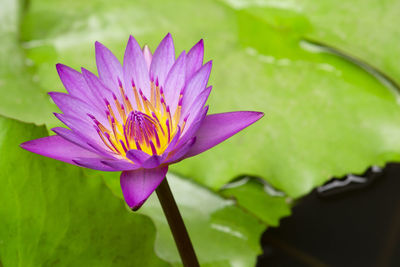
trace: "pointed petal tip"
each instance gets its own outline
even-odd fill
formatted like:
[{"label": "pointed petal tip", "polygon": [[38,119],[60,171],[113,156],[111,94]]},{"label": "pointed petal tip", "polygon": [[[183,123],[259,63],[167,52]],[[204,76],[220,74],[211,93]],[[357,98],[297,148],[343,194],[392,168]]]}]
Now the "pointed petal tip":
[{"label": "pointed petal tip", "polygon": [[86,168],[91,169],[103,171],[107,171],[112,172],[119,171],[119,170],[109,166],[105,165],[102,163],[100,158],[90,158],[80,157],[76,157],[71,160],[73,164]]},{"label": "pointed petal tip", "polygon": [[171,33],[167,33],[165,37],[164,37],[160,43],[160,45],[163,43],[169,43],[173,45],[173,39]]},{"label": "pointed petal tip", "polygon": [[102,50],[107,49],[108,49],[107,47],[98,41],[95,41],[95,53],[96,55],[102,52]]},{"label": "pointed petal tip", "polygon": [[140,46],[138,42],[134,36],[132,35],[130,35],[127,43],[126,50],[131,48],[135,46],[136,44]]},{"label": "pointed petal tip", "polygon": [[64,123],[62,118],[63,114],[61,113],[53,112],[53,115],[59,120]]},{"label": "pointed petal tip", "polygon": [[152,53],[150,47],[146,44],[145,44],[142,49],[143,53],[148,53],[146,54],[152,55]]},{"label": "pointed petal tip", "polygon": [[129,35],[128,44],[132,42],[137,42],[136,38],[132,35]]},{"label": "pointed petal tip", "polygon": [[95,48],[101,47],[105,46],[103,44],[98,41],[95,41]]},{"label": "pointed petal tip", "polygon": [[22,143],[19,145],[22,149],[35,153],[37,153],[37,141],[35,141],[39,139],[33,139],[35,140],[30,140]]},{"label": "pointed petal tip", "polygon": [[192,47],[191,51],[193,49],[200,49],[200,51],[203,51],[204,49],[204,41],[205,40],[201,39]]},{"label": "pointed petal tip", "polygon": [[68,68],[70,68],[68,66],[64,64],[59,62],[60,63],[56,63],[56,65],[55,65],[57,69]]},{"label": "pointed petal tip", "polygon": [[51,131],[57,134],[61,131],[59,129],[63,127],[54,127],[50,129]]},{"label": "pointed petal tip", "polygon": [[25,142],[24,142],[20,144],[19,145],[20,148],[24,149],[29,151],[28,147],[29,149],[29,142],[31,141],[27,141]]},{"label": "pointed petal tip", "polygon": [[199,129],[196,133],[197,138],[196,142],[185,156],[185,158],[189,157],[194,156],[207,150],[213,147],[222,142],[246,128],[255,123],[264,116],[264,112],[248,111],[237,111],[235,112],[231,112],[215,114],[210,115],[206,116]]},{"label": "pointed petal tip", "polygon": [[146,169],[141,169],[130,171],[122,171],[120,178],[120,182],[122,191],[126,204],[134,211],[138,210],[149,197],[156,189],[162,181],[167,173],[168,167],[159,167],[159,168],[144,170]]},{"label": "pointed petal tip", "polygon": [[61,63],[57,63],[55,66],[56,66],[56,69],[59,76],[61,76],[66,69],[70,69],[69,67]]},{"label": "pointed petal tip", "polygon": [[86,73],[90,71],[86,69],[87,68],[81,67],[81,72],[84,73],[85,72]]},{"label": "pointed petal tip", "polygon": [[84,77],[86,77],[93,76],[98,78],[98,76],[87,69],[83,67],[81,67],[81,72]]},{"label": "pointed petal tip", "polygon": [[79,166],[83,167],[85,166],[82,166],[79,162],[79,161],[72,159],[72,162]]},{"label": "pointed petal tip", "polygon": [[143,205],[145,201],[144,199],[143,201],[142,201],[139,203],[133,206],[130,206],[130,209],[134,212],[138,211]]},{"label": "pointed petal tip", "polygon": [[109,48],[108,48],[103,44],[97,41],[95,43],[95,47],[96,63],[98,64],[97,60],[98,61],[106,61],[106,63],[113,63],[111,62],[113,61],[109,62],[111,59],[111,58],[115,57],[115,56]]},{"label": "pointed petal tip", "polygon": [[128,171],[137,169],[138,168],[131,163],[127,161],[118,159],[109,159],[107,160],[100,160],[100,163],[113,169],[116,171]]},{"label": "pointed petal tip", "polygon": [[24,149],[33,153],[57,160],[69,163],[74,165],[73,159],[80,158],[90,158],[95,159],[99,157],[97,154],[87,150],[67,140],[60,136],[56,135],[52,135],[28,141],[21,144],[20,143],[20,147]]},{"label": "pointed petal tip", "polygon": [[56,66],[57,73],[58,73],[60,77],[62,74],[66,72],[79,73],[78,71],[73,68],[70,67],[66,65],[61,63],[58,63],[54,66]]},{"label": "pointed petal tip", "polygon": [[147,65],[148,71],[150,71],[151,62],[152,60],[152,56],[153,56],[151,51],[148,45],[147,44],[143,46],[142,50],[144,57],[145,60]]},{"label": "pointed petal tip", "polygon": [[64,66],[62,63],[56,63],[56,65],[55,65],[57,70],[58,70]]},{"label": "pointed petal tip", "polygon": [[50,92],[47,92],[47,96],[48,95],[53,99],[58,96],[65,95],[70,95],[67,93],[52,91]]},{"label": "pointed petal tip", "polygon": [[[245,128],[251,125],[259,120],[265,115],[263,112],[253,111],[237,111],[235,112],[230,112],[230,113],[234,114],[236,113],[239,117],[240,118],[241,116],[241,120],[245,121],[247,126]],[[227,113],[229,114],[229,112]]]},{"label": "pointed petal tip", "polygon": [[265,113],[264,112],[252,111],[247,111],[255,114],[253,115],[258,118],[256,119],[258,120],[265,116]]}]

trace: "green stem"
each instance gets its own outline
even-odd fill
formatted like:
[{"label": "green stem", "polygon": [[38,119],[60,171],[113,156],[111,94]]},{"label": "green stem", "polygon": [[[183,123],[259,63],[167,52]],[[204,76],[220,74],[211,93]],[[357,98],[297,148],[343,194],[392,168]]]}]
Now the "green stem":
[{"label": "green stem", "polygon": [[165,178],[156,190],[156,192],[166,217],[173,236],[178,250],[184,267],[200,267],[190,239],[186,228],[176,203],[169,186],[167,179]]}]

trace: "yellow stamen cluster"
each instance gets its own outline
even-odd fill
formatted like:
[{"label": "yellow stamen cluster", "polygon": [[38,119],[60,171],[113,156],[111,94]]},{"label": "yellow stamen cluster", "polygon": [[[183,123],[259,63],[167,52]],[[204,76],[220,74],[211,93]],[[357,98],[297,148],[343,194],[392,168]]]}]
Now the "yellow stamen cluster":
[{"label": "yellow stamen cluster", "polygon": [[[90,116],[95,123],[97,132],[102,141],[109,149],[115,153],[125,157],[127,151],[133,149],[141,150],[151,155],[159,155],[163,153],[177,133],[183,131],[185,120],[181,126],[178,125],[181,117],[181,100],[179,103],[173,116],[171,116],[170,108],[165,101],[165,96],[162,89],[157,82],[151,82],[151,96],[149,101],[144,95],[141,90],[138,90],[132,81],[132,87],[134,98],[134,106],[130,101],[123,87],[121,82],[119,82],[120,93],[123,101],[119,101],[114,93],[113,98],[114,109],[109,101],[105,99],[106,111],[106,115],[108,119],[109,127],[103,125],[92,116]],[[183,98],[181,93],[180,98]]]}]

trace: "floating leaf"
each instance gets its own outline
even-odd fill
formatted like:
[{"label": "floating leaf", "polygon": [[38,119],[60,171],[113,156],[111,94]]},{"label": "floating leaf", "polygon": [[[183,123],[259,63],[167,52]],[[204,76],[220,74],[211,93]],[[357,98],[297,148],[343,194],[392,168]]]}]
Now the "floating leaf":
[{"label": "floating leaf", "polygon": [[265,112],[265,118],[258,123],[218,147],[197,157],[178,165],[174,170],[216,189],[221,187],[232,177],[241,174],[263,177],[275,187],[284,191],[291,197],[299,197],[334,176],[341,176],[350,172],[361,173],[370,165],[381,165],[398,157],[400,149],[400,111],[397,101],[399,94],[388,89],[372,76],[357,66],[337,56],[322,52],[310,44],[303,42],[297,32],[292,32],[290,27],[279,28],[245,11],[237,11],[239,31],[239,38],[236,46],[229,46],[218,55],[223,62],[222,66],[215,63],[214,90],[210,105],[211,110],[241,109],[260,110]]},{"label": "floating leaf", "polygon": [[[260,236],[265,229],[266,225],[250,214],[235,206],[233,201],[224,199],[212,192],[188,180],[172,174],[167,174],[170,186],[182,215],[200,262],[201,266],[213,266],[217,267],[222,266],[255,266],[257,255],[261,253],[260,243]],[[180,267],[180,259],[168,225],[156,195],[157,194],[153,194],[139,211],[140,213],[145,214],[152,218],[157,228],[157,235],[155,247],[157,253],[161,258]],[[112,174],[104,175],[108,185],[112,188],[116,195],[122,198],[119,186],[118,177]],[[281,210],[281,206],[275,206],[274,208]]]},{"label": "floating leaf", "polygon": [[20,35],[19,28],[19,20],[22,7],[21,5],[22,1],[8,0],[2,0],[0,16],[0,43],[1,47],[0,52],[0,93],[2,96],[0,102],[0,114],[19,119],[27,122],[46,123],[50,123],[55,120],[48,115],[54,108],[47,96],[47,88],[40,87],[38,83],[42,77],[30,71],[30,66],[35,63],[26,57],[24,51],[19,42]]},{"label": "floating leaf", "polygon": [[276,191],[263,180],[258,178],[245,176],[237,179],[224,186],[222,190],[220,191],[222,195],[228,198],[232,198],[236,201],[237,205],[249,213],[271,226],[279,226],[279,220],[284,217],[289,216],[291,213],[289,205],[289,200],[285,197],[283,192]]},{"label": "floating leaf", "polygon": [[100,177],[92,178],[85,176],[80,168],[71,166],[24,151],[18,146],[21,142],[46,135],[45,127],[39,127],[0,117],[0,204],[0,265],[5,267],[14,266],[169,266],[154,254],[153,246],[155,237],[155,229],[150,219],[145,216],[137,214],[129,214],[124,205],[123,201],[115,197],[105,185]]},{"label": "floating leaf", "polygon": [[[399,156],[400,112],[397,103],[398,95],[381,84],[373,77],[358,67],[342,58],[322,52],[302,39],[312,37],[317,41],[330,42],[321,38],[323,31],[310,36],[319,19],[311,19],[297,5],[286,2],[277,5],[276,1],[256,2],[263,8],[253,8],[249,5],[235,6],[217,1],[202,1],[201,5],[190,1],[177,1],[163,5],[145,1],[128,2],[122,1],[105,2],[100,0],[67,2],[38,0],[31,3],[22,21],[21,36],[27,57],[34,63],[32,69],[39,79],[39,87],[46,90],[63,89],[54,70],[54,64],[59,61],[74,67],[85,66],[94,69],[93,41],[102,41],[121,57],[126,37],[132,33],[143,43],[147,41],[152,48],[169,30],[175,35],[177,51],[205,36],[206,57],[213,57],[214,65],[211,83],[214,87],[210,102],[210,112],[245,109],[265,111],[266,118],[224,144],[205,154],[184,162],[173,168],[176,172],[217,190],[239,174],[247,174],[262,177],[292,197],[300,197],[333,176],[339,176],[351,172],[361,172],[370,165],[383,163]],[[367,9],[364,17],[377,17],[393,13],[388,9]],[[313,17],[321,19],[327,4],[312,3],[319,6],[312,10],[322,13]],[[390,53],[385,58],[392,58],[391,49],[382,49],[377,46],[379,53]],[[11,107],[4,112],[11,115],[17,112]],[[388,34],[383,28],[379,28],[378,36]],[[369,60],[369,53],[363,52],[365,62]],[[30,98],[30,94],[21,93],[21,97]],[[43,121],[42,115],[38,114],[37,121]],[[29,106],[39,106],[39,101]],[[344,50],[354,52],[357,48]],[[333,41],[332,45],[341,46]],[[337,29],[335,24],[330,29]],[[371,62],[376,62],[375,56]]]},{"label": "floating leaf", "polygon": [[[237,10],[250,10],[262,19],[271,21],[274,20],[282,23],[277,26],[284,28],[288,25],[282,22],[282,18],[289,18],[288,14],[292,14],[301,19],[303,23],[297,22],[294,26],[297,30],[303,25],[307,24],[307,27],[303,27],[301,33],[304,38],[315,40],[338,48],[367,62],[381,70],[399,83],[400,83],[400,69],[399,65],[400,51],[400,46],[397,44],[400,37],[400,29],[398,26],[399,18],[398,14],[400,7],[400,2],[395,0],[363,0],[341,1],[327,0],[323,1],[303,0],[296,1],[290,0],[224,0],[226,4]],[[277,19],[274,13],[278,12],[282,15]]]}]

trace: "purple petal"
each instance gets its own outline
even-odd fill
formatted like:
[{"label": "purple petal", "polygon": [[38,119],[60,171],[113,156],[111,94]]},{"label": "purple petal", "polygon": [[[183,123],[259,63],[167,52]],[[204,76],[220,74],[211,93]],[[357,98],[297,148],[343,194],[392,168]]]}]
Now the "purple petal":
[{"label": "purple petal", "polygon": [[84,68],[81,68],[82,74],[89,88],[92,92],[93,95],[95,95],[97,100],[98,100],[98,104],[100,104],[104,105],[103,96],[106,95],[112,95],[112,91],[104,85],[104,84],[96,75]]},{"label": "purple petal", "polygon": [[117,155],[115,153],[108,150],[105,150],[103,146],[99,146],[89,139],[84,135],[80,133],[77,133],[72,130],[60,127],[57,127],[52,129],[53,132],[67,140],[81,147],[106,158],[113,158]]},{"label": "purple petal", "polygon": [[193,103],[197,101],[197,98],[201,92],[203,92],[207,85],[211,70],[212,66],[212,62],[210,60],[209,62],[199,69],[188,82],[186,86],[183,94],[182,105],[182,117],[184,117],[190,112],[190,107],[191,107]]},{"label": "purple petal", "polygon": [[162,160],[162,156],[154,155],[150,155],[140,150],[138,150],[132,149],[127,152],[126,157],[133,162],[141,167],[141,168],[150,169],[158,167],[161,164]]},{"label": "purple petal", "polygon": [[137,164],[136,167],[133,163],[128,161],[129,160],[121,159],[115,159],[111,160],[102,160],[101,163],[114,169],[120,171],[126,171],[138,169],[139,167]]},{"label": "purple petal", "polygon": [[95,117],[98,121],[104,125],[108,125],[108,121],[106,117],[104,112],[102,113],[98,112],[97,110],[81,100],[80,99],[64,93],[56,92],[49,92],[48,94],[50,95],[54,102],[60,109],[64,113],[73,116],[78,117],[85,121],[92,122],[92,119],[87,115],[89,114]]},{"label": "purple petal", "polygon": [[166,163],[174,163],[179,161],[184,158],[184,156],[188,153],[191,148],[195,143],[196,139],[196,137],[192,137],[191,139],[182,145],[179,146],[175,151],[171,152],[166,161],[163,162]]},{"label": "purple petal", "polygon": [[67,140],[83,148],[93,152],[97,154],[97,151],[94,149],[89,145],[88,144],[86,139],[77,134],[71,130],[64,128],[60,127],[56,127],[51,130],[54,132],[58,135]]},{"label": "purple petal", "polygon": [[207,115],[197,132],[196,135],[197,138],[195,143],[186,155],[185,158],[189,157],[194,156],[207,150],[222,142],[260,119],[264,115],[262,112],[242,111],[237,112],[233,112]]},{"label": "purple petal", "polygon": [[65,162],[76,165],[73,161],[73,159],[79,157],[100,158],[98,155],[85,149],[70,142],[59,136],[49,136],[29,141],[19,145],[24,149],[34,153],[48,157]]},{"label": "purple petal", "polygon": [[162,157],[157,155],[151,155],[147,160],[143,162],[142,167],[143,168],[148,169],[152,169],[157,167],[161,164],[162,160]]},{"label": "purple petal", "polygon": [[[106,106],[105,101],[106,100],[110,103],[111,107],[114,111],[118,110],[115,102],[113,99],[113,94],[111,90],[106,87],[105,86],[99,78],[91,72],[83,68],[82,69],[82,73],[89,87],[96,96],[97,98],[97,102],[98,102],[97,106],[100,110],[100,112],[105,114],[106,109],[107,110]],[[114,112],[116,118],[120,123],[124,123],[121,118],[119,114],[119,112]],[[107,124],[102,126],[106,126],[108,123]]]},{"label": "purple petal", "polygon": [[131,104],[134,100],[133,93],[131,88],[132,82],[135,84],[136,88],[142,90],[145,96],[149,98],[150,96],[150,85],[149,74],[146,62],[142,51],[139,45],[133,36],[130,36],[125,52],[123,65],[123,69],[125,81],[125,84],[130,88],[126,88],[127,93],[132,94],[127,96],[131,99]]},{"label": "purple petal", "polygon": [[181,130],[180,126],[177,126],[177,129],[175,134],[173,138],[170,143],[169,143],[167,148],[165,150],[163,155],[167,155],[172,151],[176,148],[175,147],[180,139],[181,135]]},{"label": "purple petal", "polygon": [[168,33],[161,42],[155,51],[153,55],[152,62],[150,68],[150,76],[154,81],[158,80],[159,84],[164,88],[164,83],[168,73],[175,61],[175,52],[174,47],[173,40],[170,33]]},{"label": "purple petal", "polygon": [[124,89],[125,87],[123,76],[124,78],[121,64],[111,51],[102,44],[96,41],[95,46],[96,61],[99,77],[103,82],[118,98],[121,103],[122,97],[119,88],[120,82]]},{"label": "purple petal", "polygon": [[57,71],[62,82],[65,88],[71,95],[76,97],[82,100],[87,102],[89,97],[88,96],[88,88],[84,78],[83,78],[82,74],[75,70],[65,65],[61,64],[57,64],[56,67]]},{"label": "purple petal", "polygon": [[77,157],[79,158],[74,158],[73,161],[76,165],[87,168],[96,170],[105,171],[120,171],[119,169],[115,169],[102,163],[103,160],[98,158],[83,158]]},{"label": "purple petal", "polygon": [[185,61],[186,55],[184,51],[183,51],[174,64],[169,72],[165,82],[165,89],[164,91],[167,105],[169,105],[172,114],[174,114],[179,102],[180,94],[184,87],[185,83],[185,70],[186,66]]},{"label": "purple petal", "polygon": [[211,86],[202,91],[197,97],[196,101],[193,102],[189,109],[188,109],[190,113],[183,116],[187,117],[188,114],[187,124],[188,126],[187,130],[196,120],[197,120],[199,115],[203,109],[203,108],[205,105],[210,93],[212,89],[212,86]]},{"label": "purple petal", "polygon": [[93,148],[103,155],[110,154],[111,152],[107,146],[102,142],[98,134],[93,125],[89,124],[86,122],[72,116],[64,114],[59,114],[55,113],[54,115],[74,132],[89,144]]},{"label": "purple petal", "polygon": [[148,45],[145,45],[142,50],[143,52],[144,58],[146,62],[147,68],[148,66],[148,71],[150,71],[150,69],[152,58],[152,54],[150,48],[149,49]]},{"label": "purple petal", "polygon": [[203,62],[204,50],[204,43],[202,38],[197,44],[193,46],[189,52],[186,57],[186,78],[187,80],[191,78],[194,73],[198,71],[198,69],[202,66]]},{"label": "purple petal", "polygon": [[153,192],[163,180],[168,170],[168,167],[160,167],[153,169],[142,169],[130,171],[126,171],[122,172],[120,179],[121,186],[124,198],[126,202],[131,209],[136,210],[140,208],[147,199]]},{"label": "purple petal", "polygon": [[130,150],[126,153],[126,157],[132,161],[136,164],[141,165],[150,157],[150,155],[140,150],[133,149],[131,150]]},{"label": "purple petal", "polygon": [[67,114],[54,113],[57,119],[58,119],[72,130],[77,133],[81,135],[85,135],[89,140],[96,140],[100,139],[97,132],[94,128],[94,124],[80,118]]},{"label": "purple petal", "polygon": [[195,134],[200,127],[204,120],[207,114],[208,110],[208,106],[207,106],[202,109],[202,110],[197,116],[194,120],[194,122],[186,128],[185,127],[184,133],[181,137],[179,141],[179,145],[181,144],[185,144],[190,138],[194,137]]}]

